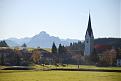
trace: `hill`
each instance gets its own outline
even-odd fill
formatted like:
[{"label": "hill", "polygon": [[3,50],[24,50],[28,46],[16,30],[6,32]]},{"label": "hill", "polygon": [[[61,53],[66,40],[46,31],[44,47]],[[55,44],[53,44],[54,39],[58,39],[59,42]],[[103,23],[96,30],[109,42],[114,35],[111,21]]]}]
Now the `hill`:
[{"label": "hill", "polygon": [[121,38],[99,38],[94,40],[95,45],[99,44],[102,45],[107,45],[111,46],[115,48],[121,48]]}]

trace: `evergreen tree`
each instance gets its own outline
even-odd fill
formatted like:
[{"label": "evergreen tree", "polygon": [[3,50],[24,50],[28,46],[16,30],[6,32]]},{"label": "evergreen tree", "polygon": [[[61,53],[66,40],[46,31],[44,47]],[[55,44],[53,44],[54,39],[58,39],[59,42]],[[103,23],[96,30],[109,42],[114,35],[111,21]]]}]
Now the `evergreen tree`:
[{"label": "evergreen tree", "polygon": [[67,52],[66,47],[62,46],[63,55],[64,54]]},{"label": "evergreen tree", "polygon": [[4,54],[2,52],[1,57],[1,65],[4,65]]},{"label": "evergreen tree", "polygon": [[58,51],[58,61],[61,65],[62,64],[62,60],[63,48],[61,44],[59,44]]},{"label": "evergreen tree", "polygon": [[63,48],[61,44],[59,44],[58,53],[59,55],[63,53]]},{"label": "evergreen tree", "polygon": [[55,64],[55,66],[58,62],[57,49],[57,48],[54,42],[53,41],[52,49],[51,49],[53,56],[53,64]]},{"label": "evergreen tree", "polygon": [[57,48],[54,42],[53,43],[52,48],[52,52],[53,54],[57,54]]},{"label": "evergreen tree", "polygon": [[1,41],[0,43],[0,47],[8,47],[7,43],[5,41]]},{"label": "evergreen tree", "polygon": [[74,46],[72,45],[74,44],[70,43],[70,47]]},{"label": "evergreen tree", "polygon": [[20,64],[20,60],[21,62],[20,57],[17,53],[16,56],[16,65],[19,66]]},{"label": "evergreen tree", "polygon": [[25,43],[21,46],[23,47],[27,47],[27,45]]},{"label": "evergreen tree", "polygon": [[59,43],[58,53],[59,59],[59,63],[63,64],[64,58],[68,58],[66,56],[67,51],[65,47],[60,44]]}]

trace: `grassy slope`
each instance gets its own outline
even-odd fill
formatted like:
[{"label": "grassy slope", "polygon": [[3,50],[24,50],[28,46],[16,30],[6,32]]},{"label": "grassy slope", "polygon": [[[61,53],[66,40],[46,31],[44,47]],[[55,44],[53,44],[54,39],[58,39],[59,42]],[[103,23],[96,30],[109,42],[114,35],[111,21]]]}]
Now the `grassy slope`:
[{"label": "grassy slope", "polygon": [[41,48],[49,52],[51,52],[51,48]]},{"label": "grassy slope", "polygon": [[121,73],[117,73],[113,72],[115,73],[111,72],[113,73],[109,72],[111,73],[105,72],[89,72],[73,71],[20,71],[16,70],[12,71],[8,71],[0,70],[0,81],[121,81]]},{"label": "grassy slope", "polygon": [[[51,52],[51,48],[40,48],[49,52]],[[31,52],[32,51],[36,48],[27,48],[27,50]]]}]

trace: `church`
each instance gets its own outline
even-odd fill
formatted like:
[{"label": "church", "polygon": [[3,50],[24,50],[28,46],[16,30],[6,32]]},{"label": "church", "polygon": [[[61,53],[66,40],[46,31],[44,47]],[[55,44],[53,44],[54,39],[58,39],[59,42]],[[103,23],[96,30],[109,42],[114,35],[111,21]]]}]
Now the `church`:
[{"label": "church", "polygon": [[89,13],[89,17],[88,24],[85,36],[85,43],[84,41],[85,45],[84,52],[84,56],[88,56],[88,57],[93,53],[94,49],[94,39],[93,32],[91,24],[91,18]]}]

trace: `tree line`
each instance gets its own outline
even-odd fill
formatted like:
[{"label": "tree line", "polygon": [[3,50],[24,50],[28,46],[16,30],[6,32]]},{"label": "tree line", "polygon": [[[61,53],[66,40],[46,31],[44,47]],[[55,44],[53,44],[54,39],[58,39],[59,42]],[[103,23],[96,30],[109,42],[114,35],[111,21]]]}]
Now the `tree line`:
[{"label": "tree line", "polygon": [[22,65],[39,64],[49,64],[58,65],[71,64],[75,64],[79,66],[81,64],[88,64],[100,66],[114,66],[116,64],[116,60],[121,58],[118,57],[121,57],[121,48],[106,48],[102,50],[102,48],[99,49],[95,48],[93,54],[90,55],[90,58],[86,58],[89,60],[85,61],[84,58],[85,60],[84,53],[84,43],[80,41],[74,43],[70,43],[70,45],[69,46],[65,46],[61,44],[57,47],[55,43],[53,42],[51,50],[51,52],[49,52],[40,48],[41,47],[31,49],[31,50],[27,48],[27,45],[25,44],[22,45],[23,48],[21,49],[17,47],[15,48],[11,48],[9,47],[6,42],[5,41],[1,41],[3,42],[0,42],[1,47],[8,47],[10,48],[5,48],[0,48],[0,64],[3,65]]}]

